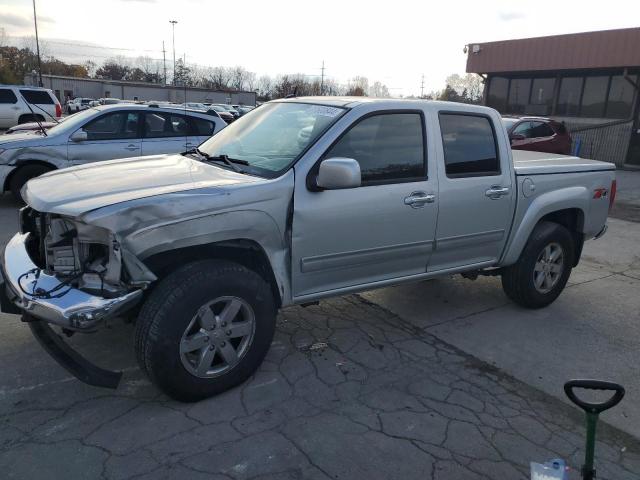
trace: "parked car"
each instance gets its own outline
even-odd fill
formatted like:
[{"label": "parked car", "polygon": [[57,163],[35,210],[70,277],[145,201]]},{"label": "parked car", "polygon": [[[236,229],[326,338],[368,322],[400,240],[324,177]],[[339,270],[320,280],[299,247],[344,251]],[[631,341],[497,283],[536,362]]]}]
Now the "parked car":
[{"label": "parked car", "polygon": [[86,109],[90,107],[90,103],[94,101],[93,99],[89,98],[84,98],[78,97],[68,101],[66,107],[67,114],[77,113],[78,112]]},{"label": "parked car", "polygon": [[129,314],[136,321],[135,346],[139,365],[163,391],[177,400],[194,401],[222,392],[246,380],[260,365],[274,336],[277,309],[367,289],[459,273],[473,279],[480,275],[500,275],[507,296],[527,309],[545,307],[559,296],[579,261],[584,241],[603,235],[615,192],[614,164],[551,154],[512,151],[499,114],[488,107],[445,102],[313,97],[273,101],[242,117],[191,152],[86,165],[46,174],[26,184],[20,231],[8,243],[2,261],[6,285],[2,311],[20,313],[48,352],[86,383],[115,387],[121,374],[98,369],[63,342],[50,325],[72,332],[95,331],[110,317]]},{"label": "parked car", "polygon": [[236,118],[226,109],[218,105],[212,104],[207,105],[205,104],[207,108],[214,111],[228,124],[233,122]]},{"label": "parked car", "polygon": [[247,113],[253,109],[254,107],[242,105],[232,105],[232,106],[235,110],[239,112],[240,116],[241,116]]},{"label": "parked car", "polygon": [[572,140],[568,131],[563,123],[548,118],[538,117],[504,117],[503,122],[508,131],[510,141],[513,149],[520,150],[525,150],[569,155],[571,151]]},{"label": "parked car", "polygon": [[107,98],[103,98],[99,99],[99,104],[102,105],[113,105],[123,103],[129,103],[125,100],[120,99],[116,98],[112,98],[111,97]]},{"label": "parked car", "polygon": [[212,104],[212,106],[217,107],[219,107],[225,110],[233,115],[234,119],[236,119],[240,117],[240,113],[231,106],[230,105],[222,104]]},{"label": "parked car", "polygon": [[177,111],[171,108],[163,108],[144,105],[119,104],[89,108],[71,116],[65,121],[47,130],[46,135],[18,134],[0,136],[0,192],[11,191],[16,198],[21,198],[21,189],[28,180],[52,170],[98,161],[121,158],[170,153],[178,153],[195,147],[227,125],[219,118],[202,112],[190,111]]},{"label": "parked car", "polygon": [[0,85],[0,129],[6,129],[18,124],[30,122],[37,120],[44,121],[62,117],[62,108],[58,100],[50,89],[35,87],[4,85]]}]

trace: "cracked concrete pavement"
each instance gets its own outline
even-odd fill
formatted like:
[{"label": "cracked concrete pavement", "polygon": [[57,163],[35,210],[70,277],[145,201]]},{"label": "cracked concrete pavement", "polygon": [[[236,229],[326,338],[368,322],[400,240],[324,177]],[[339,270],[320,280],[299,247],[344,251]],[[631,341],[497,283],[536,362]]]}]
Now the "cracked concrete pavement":
[{"label": "cracked concrete pavement", "polygon": [[[279,314],[276,337],[264,364],[249,382],[222,395],[196,404],[178,404],[158,392],[137,368],[133,355],[132,326],[116,322],[94,335],[75,335],[69,342],[101,365],[126,372],[120,389],[112,391],[89,387],[70,377],[47,356],[16,316],[0,314],[0,453],[0,477],[20,479],[159,479],[342,478],[527,479],[530,461],[544,461],[557,457],[568,459],[574,480],[583,458],[584,429],[582,412],[564,402],[560,387],[571,376],[595,376],[622,381],[628,389],[627,399],[607,416],[599,426],[596,458],[599,479],[640,479],[639,386],[635,367],[638,363],[639,224],[612,219],[610,232],[600,241],[587,244],[584,260],[572,276],[571,285],[551,307],[532,313],[509,304],[495,278],[480,279],[474,283],[456,277],[344,297],[307,308],[287,308]],[[5,195],[0,206],[0,245],[15,232],[15,206]]]},{"label": "cracked concrete pavement", "polygon": [[[582,461],[584,436],[581,413],[449,345],[360,296],[349,296],[306,308],[287,308],[279,314],[276,338],[263,366],[249,382],[220,396],[194,404],[181,404],[170,400],[154,389],[133,364],[131,326],[117,323],[107,330],[82,339],[73,336],[73,343],[97,356],[104,364],[127,370],[122,387],[116,391],[96,389],[72,380],[41,351],[15,316],[4,319],[3,329],[15,344],[8,353],[4,344],[0,358],[6,367],[0,374],[0,468],[5,478],[30,479],[126,479],[207,478],[211,479],[294,478],[528,479],[529,462],[563,457],[577,468]],[[640,471],[640,442],[603,424],[597,447],[598,473],[601,479],[635,479]],[[112,341],[124,346],[113,356]],[[18,354],[25,360],[16,364]]]}]

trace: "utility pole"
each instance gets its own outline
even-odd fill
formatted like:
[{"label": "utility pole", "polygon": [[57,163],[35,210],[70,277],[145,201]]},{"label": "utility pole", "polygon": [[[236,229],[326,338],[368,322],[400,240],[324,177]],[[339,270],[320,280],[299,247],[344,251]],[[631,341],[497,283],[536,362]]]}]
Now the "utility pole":
[{"label": "utility pole", "polygon": [[172,24],[172,32],[173,52],[173,83],[175,86],[176,59],[175,52],[175,26],[178,22],[175,20],[171,20],[168,22]]},{"label": "utility pole", "polygon": [[166,65],[165,44],[163,39],[162,45],[163,59],[164,79],[164,85],[168,84],[167,83],[167,76]]},{"label": "utility pole", "polygon": [[39,82],[39,86],[42,87],[43,85],[42,78],[41,65],[41,61],[39,47],[39,41],[37,23],[36,9],[36,5],[35,0],[33,0],[34,21],[35,27],[36,44],[37,54],[38,66]]},{"label": "utility pole", "polygon": [[421,98],[424,98],[424,74],[422,74],[421,85]]},{"label": "utility pole", "polygon": [[322,62],[321,75],[321,79],[320,94],[321,96],[324,95],[324,76],[325,68],[324,59]]}]

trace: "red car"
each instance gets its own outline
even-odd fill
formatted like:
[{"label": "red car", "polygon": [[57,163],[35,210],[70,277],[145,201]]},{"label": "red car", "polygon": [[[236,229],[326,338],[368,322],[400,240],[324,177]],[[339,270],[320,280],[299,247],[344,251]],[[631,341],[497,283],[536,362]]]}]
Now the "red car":
[{"label": "red car", "polygon": [[564,124],[547,118],[537,117],[521,117],[517,118],[503,117],[503,122],[507,130],[511,143],[512,149],[521,150],[525,150],[570,155],[571,151],[572,139]]}]

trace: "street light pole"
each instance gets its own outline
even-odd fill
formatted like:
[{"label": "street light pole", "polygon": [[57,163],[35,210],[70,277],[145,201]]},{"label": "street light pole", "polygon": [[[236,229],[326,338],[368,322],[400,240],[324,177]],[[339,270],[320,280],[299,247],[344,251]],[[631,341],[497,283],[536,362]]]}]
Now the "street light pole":
[{"label": "street light pole", "polygon": [[178,22],[175,20],[171,20],[168,22],[172,24],[172,32],[173,54],[173,82],[171,82],[175,85],[176,84],[175,80],[176,70],[176,66],[175,45],[175,26]]},{"label": "street light pole", "polygon": [[35,27],[36,46],[37,52],[38,67],[39,81],[39,86],[42,87],[43,85],[42,78],[41,65],[41,61],[39,47],[39,41],[37,23],[36,9],[36,5],[35,0],[33,0],[34,21]]}]

